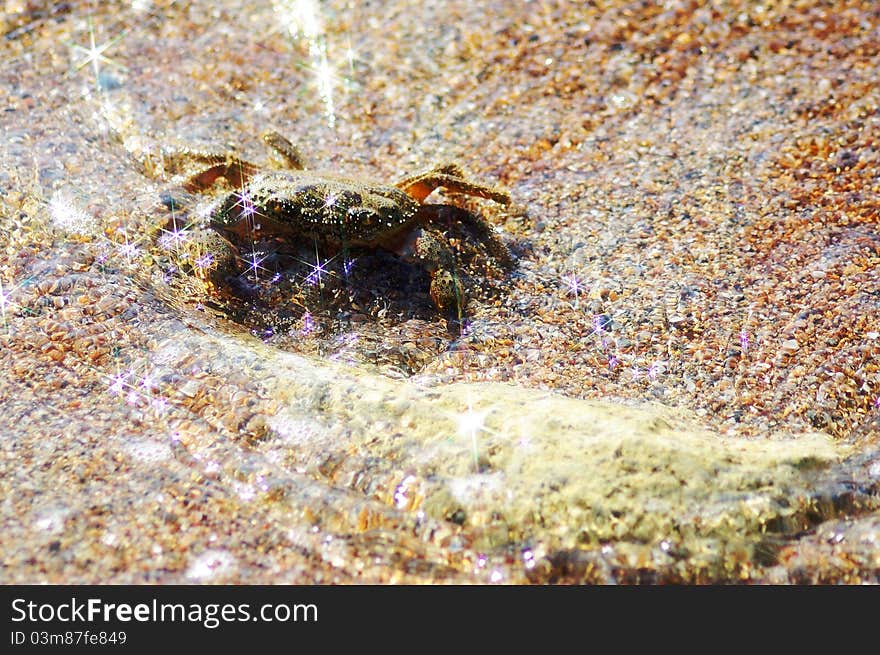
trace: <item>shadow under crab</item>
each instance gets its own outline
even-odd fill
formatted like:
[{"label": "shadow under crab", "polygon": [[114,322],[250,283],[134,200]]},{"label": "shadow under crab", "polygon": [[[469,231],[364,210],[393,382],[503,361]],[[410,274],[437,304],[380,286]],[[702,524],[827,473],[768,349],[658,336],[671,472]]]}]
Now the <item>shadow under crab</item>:
[{"label": "shadow under crab", "polygon": [[[249,299],[266,294],[254,293],[261,271],[277,280],[293,278],[307,261],[312,270],[300,276],[302,285],[328,289],[330,277],[357,286],[369,265],[395,269],[394,264],[376,253],[383,250],[424,271],[430,279],[427,285],[432,304],[449,318],[462,320],[469,295],[462,242],[475,243],[499,268],[510,269],[514,262],[509,250],[494,232],[493,228],[476,214],[456,205],[424,203],[428,195],[438,188],[507,205],[511,199],[506,192],[468,180],[457,164],[446,164],[406,178],[391,186],[309,171],[296,147],[279,135],[271,131],[262,137],[286,166],[280,170],[262,168],[233,154],[181,152],[173,156],[201,167],[179,183],[188,194],[211,191],[221,179],[231,188],[208,209],[208,224],[225,242],[214,278],[225,280],[234,295]],[[458,246],[454,248],[446,234],[454,235]],[[392,289],[404,287],[399,279]],[[168,161],[174,167],[179,167],[180,161]],[[247,278],[252,273],[253,286]]]}]

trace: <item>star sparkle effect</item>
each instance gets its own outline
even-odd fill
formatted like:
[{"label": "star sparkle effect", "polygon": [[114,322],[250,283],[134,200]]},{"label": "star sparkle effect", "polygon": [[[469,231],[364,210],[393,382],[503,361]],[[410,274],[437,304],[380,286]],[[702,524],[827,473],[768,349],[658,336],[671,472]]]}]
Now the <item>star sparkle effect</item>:
[{"label": "star sparkle effect", "polygon": [[323,278],[330,275],[330,273],[326,267],[329,260],[322,261],[316,252],[316,261],[305,278],[306,285],[315,286],[319,286],[323,283]]},{"label": "star sparkle effect", "polygon": [[[302,66],[312,74],[315,89],[323,108],[328,127],[333,128],[336,122],[335,93],[337,86],[346,81],[340,77],[331,61],[323,16],[319,3],[315,0],[275,0],[272,5],[278,21],[292,38],[304,40],[308,47],[309,55],[309,63]],[[353,63],[357,57],[349,42],[345,55],[349,68],[353,71]]]},{"label": "star sparkle effect", "polygon": [[322,206],[325,212],[332,213],[335,209],[338,198],[335,194],[329,193],[324,196]]},{"label": "star sparkle effect", "polygon": [[171,396],[177,393],[173,386],[163,383],[156,378],[154,374],[144,370],[150,365],[145,362],[140,365],[123,369],[117,364],[113,374],[107,373],[94,366],[86,365],[98,374],[107,384],[106,393],[124,403],[133,407],[143,408],[147,407],[151,409],[159,416],[167,415],[172,406]]},{"label": "star sparkle effect", "polygon": [[108,385],[108,392],[112,395],[117,397],[121,396],[126,392],[126,388],[132,388],[128,381],[133,374],[134,373],[130,370],[123,372],[118,371],[114,376],[109,376]]},{"label": "star sparkle effect", "polygon": [[[317,242],[315,244],[315,253],[313,262],[299,259],[298,261],[308,267],[308,272],[304,278],[303,282],[309,286],[321,288],[325,278],[337,277],[337,274],[328,267],[341,254],[337,254],[332,257],[322,259]],[[343,264],[343,269],[348,262],[346,260]]]},{"label": "star sparkle effect", "polygon": [[569,274],[561,277],[560,279],[568,295],[574,297],[573,309],[577,310],[579,307],[579,298],[582,293],[586,292],[587,288],[577,276],[573,274]]},{"label": "star sparkle effect", "polygon": [[196,258],[193,263],[198,270],[202,271],[210,269],[213,265],[215,260],[213,253],[205,252]]},{"label": "star sparkle effect", "polygon": [[598,336],[602,350],[608,350],[610,343],[610,336],[609,331],[613,320],[606,314],[598,314],[593,316],[591,323],[592,329],[588,336]]},{"label": "star sparkle effect", "polygon": [[76,72],[90,65],[95,81],[95,87],[98,92],[102,90],[101,64],[105,64],[124,72],[128,71],[125,66],[108,57],[105,53],[123,39],[127,32],[125,31],[99,45],[96,40],[94,25],[91,17],[88,16],[89,46],[85,47],[78,44],[70,44],[73,50],[80,54],[80,59],[73,64],[73,71]]},{"label": "star sparkle effect", "polygon": [[90,246],[95,250],[95,261],[102,267],[108,266],[114,258],[124,267],[130,268],[141,263],[145,250],[142,244],[149,241],[149,236],[144,233],[137,235],[137,238],[131,239],[127,229],[121,227],[117,227],[111,237],[102,233]]},{"label": "star sparkle effect", "polygon": [[240,216],[247,220],[248,229],[252,232],[260,230],[260,225],[257,221],[262,214],[258,211],[256,204],[248,189],[242,189],[233,193],[236,200],[232,207],[237,209]]},{"label": "star sparkle effect", "polygon": [[[668,362],[664,360],[655,360],[648,364],[642,360],[644,368],[640,367],[639,362],[633,362],[629,368],[630,375],[633,382],[643,379],[651,383],[655,382],[666,373]],[[619,366],[619,361],[615,356],[614,361],[614,367]]]},{"label": "star sparkle effect", "polygon": [[190,233],[188,226],[180,227],[178,225],[177,217],[172,207],[172,220],[171,229],[161,229],[161,234],[158,239],[158,244],[160,248],[175,253],[180,251],[187,243],[190,237]]},{"label": "star sparkle effect", "polygon": [[137,242],[130,242],[126,234],[124,243],[117,243],[115,248],[118,254],[130,262],[140,257],[142,250],[137,244]]},{"label": "star sparkle effect", "polygon": [[485,426],[485,420],[491,410],[475,411],[469,403],[466,411],[456,416],[457,431],[459,435],[465,437],[470,441],[473,460],[474,471],[479,473],[480,469],[479,464],[479,458],[478,433],[483,432],[491,432],[491,430]]},{"label": "star sparkle effect", "polygon": [[[111,237],[103,233],[99,220],[78,206],[73,198],[63,190],[55,193],[47,204],[49,217],[54,225],[65,232],[97,237],[90,246],[96,251],[95,260],[101,266],[107,266],[114,257],[124,266],[129,267],[140,263],[144,254],[143,244],[149,240],[148,234],[138,234],[137,238],[131,239],[128,230],[119,226]],[[182,231],[166,238],[172,240],[177,240],[183,235]]]},{"label": "star sparkle effect", "polygon": [[24,285],[27,281],[11,287],[4,285],[1,277],[0,279],[0,318],[2,322],[4,330],[8,330],[7,313],[8,309],[21,307],[12,300],[13,292]]},{"label": "star sparkle effect", "polygon": [[243,274],[242,275],[247,276],[252,274],[254,283],[259,282],[259,271],[269,271],[262,264],[269,256],[269,254],[257,250],[253,246],[246,259],[243,260],[247,266]]},{"label": "star sparkle effect", "polygon": [[317,60],[313,67],[318,94],[324,106],[325,114],[329,127],[334,127],[336,118],[334,99],[333,95],[336,82],[336,77],[335,72],[327,59],[326,46],[322,46],[318,51]]}]

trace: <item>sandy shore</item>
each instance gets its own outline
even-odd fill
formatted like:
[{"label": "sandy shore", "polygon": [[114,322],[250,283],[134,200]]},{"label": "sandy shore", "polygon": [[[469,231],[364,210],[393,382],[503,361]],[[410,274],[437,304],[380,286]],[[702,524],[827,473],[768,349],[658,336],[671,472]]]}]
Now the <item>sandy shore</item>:
[{"label": "sandy shore", "polygon": [[[0,294],[3,580],[7,582],[499,582],[658,581],[835,582],[878,581],[876,492],[880,481],[880,297],[878,293],[878,14],[872,3],[734,3],[588,7],[564,3],[399,3],[356,9],[334,2],[300,5],[278,1],[239,10],[230,3],[136,3],[112,14],[79,2],[44,13],[27,3],[7,3],[0,54],[7,97],[2,113]],[[386,183],[441,161],[458,161],[473,178],[509,189],[512,207],[437,192],[430,200],[463,205],[491,222],[517,259],[512,271],[496,265],[477,238],[459,225],[446,228],[469,299],[462,325],[445,320],[430,301],[427,273],[381,251],[357,252],[351,267],[304,244],[292,255],[254,244],[259,264],[226,286],[209,284],[191,270],[198,206],[180,216],[187,234],[170,236],[160,152],[176,142],[266,160],[258,134],[271,125],[297,141],[314,169]]]}]

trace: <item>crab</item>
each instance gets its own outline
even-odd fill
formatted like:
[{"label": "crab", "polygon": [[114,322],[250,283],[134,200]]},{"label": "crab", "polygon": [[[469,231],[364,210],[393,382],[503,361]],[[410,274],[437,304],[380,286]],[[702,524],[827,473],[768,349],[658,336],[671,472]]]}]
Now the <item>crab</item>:
[{"label": "crab", "polygon": [[455,269],[454,251],[440,228],[440,222],[458,222],[468,227],[496,262],[507,268],[512,264],[511,254],[489,224],[475,214],[454,205],[425,203],[426,198],[437,188],[489,200],[505,205],[512,202],[507,192],[468,180],[460,166],[448,163],[405,178],[392,185],[377,184],[308,170],[300,151],[288,140],[275,131],[262,134],[263,140],[282,161],[282,169],[261,167],[232,154],[188,152],[184,155],[202,168],[182,181],[182,186],[190,193],[208,192],[222,177],[234,190],[214,203],[209,210],[209,226],[235,248],[264,239],[309,240],[335,250],[382,248],[424,268],[430,275],[430,297],[439,311],[461,315],[466,303],[464,290]]}]

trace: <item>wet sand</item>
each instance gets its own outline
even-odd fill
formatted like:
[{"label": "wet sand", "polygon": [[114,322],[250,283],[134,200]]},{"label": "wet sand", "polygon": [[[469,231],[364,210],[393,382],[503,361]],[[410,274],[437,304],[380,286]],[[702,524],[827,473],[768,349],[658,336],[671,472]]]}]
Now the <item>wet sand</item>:
[{"label": "wet sand", "polygon": [[[17,5],[5,16],[2,187],[2,384],[4,582],[686,581],[817,582],[877,581],[876,502],[880,424],[880,313],[878,309],[878,14],[871,3],[720,4],[711,10],[684,3],[665,9],[614,2],[600,10],[569,3],[531,5],[444,3],[353,9],[341,3],[315,4],[318,29],[294,18],[293,3],[274,2],[239,13],[231,6],[140,3],[111,15],[74,2],[44,16]],[[170,215],[158,198],[167,183],[132,156],[176,142],[266,159],[258,134],[270,125],[299,142],[314,169],[387,183],[441,161],[457,161],[476,179],[509,189],[514,207],[437,193],[430,200],[463,205],[491,221],[517,258],[513,271],[498,267],[473,235],[455,225],[447,227],[470,301],[461,326],[440,317],[427,294],[428,274],[383,252],[359,252],[348,277],[341,259],[325,261],[326,281],[306,282],[322,256],[306,243],[291,261],[273,254],[229,289],[216,288],[187,269],[186,248],[166,237]]]}]

